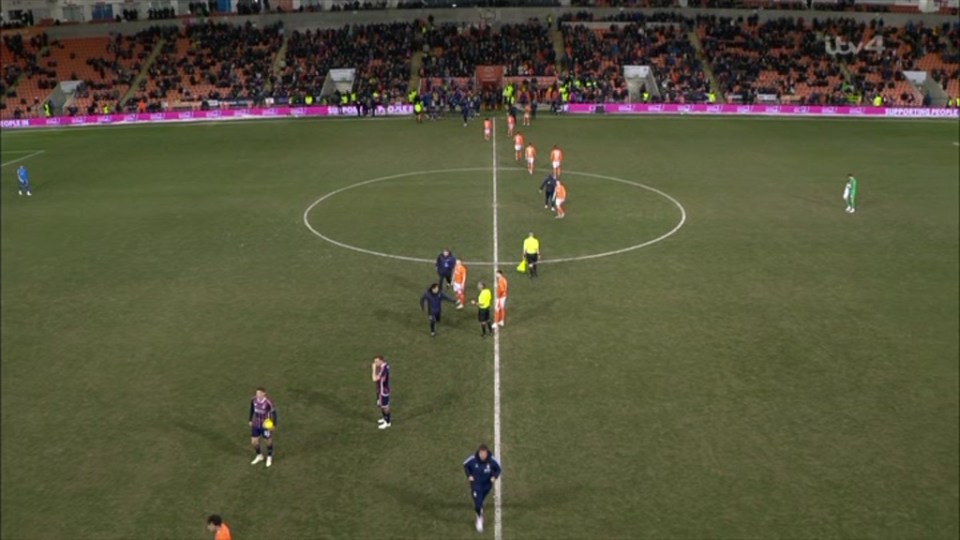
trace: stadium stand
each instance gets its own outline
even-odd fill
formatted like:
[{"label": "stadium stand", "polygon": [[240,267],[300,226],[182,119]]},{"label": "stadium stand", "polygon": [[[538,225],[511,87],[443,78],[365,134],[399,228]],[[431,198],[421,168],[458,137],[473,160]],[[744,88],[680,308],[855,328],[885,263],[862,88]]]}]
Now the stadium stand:
[{"label": "stadium stand", "polygon": [[171,105],[180,102],[192,103],[208,99],[235,99],[244,98],[262,103],[265,97],[274,59],[281,45],[284,30],[281,22],[260,29],[249,22],[241,26],[210,22],[206,24],[192,25],[174,34],[167,29],[163,35],[165,43],[148,71],[145,83],[136,93],[135,100],[148,100],[154,109],[161,101]]},{"label": "stadium stand", "polygon": [[[243,101],[244,105],[341,103],[340,95],[322,97],[325,79],[332,68],[354,68],[357,76],[347,99],[385,105],[406,102],[415,83],[432,110],[450,110],[467,100],[476,108],[494,109],[510,98],[523,105],[531,101],[558,107],[564,102],[620,102],[632,99],[680,103],[703,102],[717,90],[721,101],[739,103],[872,104],[878,94],[886,105],[915,106],[960,96],[960,23],[885,25],[881,19],[764,17],[754,14],[735,18],[701,14],[692,19],[675,12],[599,11],[581,10],[560,14],[556,28],[535,18],[519,24],[489,24],[485,21],[435,24],[433,19],[286,31],[281,21],[268,26],[184,19],[183,24],[151,27],[133,34],[53,39],[35,32],[32,37],[4,34],[2,46],[2,117],[43,115],[43,103],[61,81],[82,80],[74,99],[59,114],[97,113],[119,109],[149,111],[217,106]],[[631,94],[624,76],[624,66],[650,66],[657,87]],[[503,66],[501,82],[479,84],[474,77],[479,66]],[[660,0],[606,3],[610,5],[658,5]],[[935,85],[920,86],[915,71],[924,72]],[[880,37],[883,48],[865,46]],[[372,3],[364,8],[381,9]]]},{"label": "stadium stand", "polygon": [[42,34],[25,39],[20,33],[9,36],[4,36],[0,45],[0,66],[2,66],[2,78],[0,78],[0,93],[3,101],[0,110],[5,118],[28,114],[28,109],[33,103],[33,97],[24,92],[21,97],[21,88],[16,85],[28,78],[43,76],[48,76],[50,72],[42,69],[37,62],[37,54],[42,48],[46,47],[48,39],[46,34]]},{"label": "stadium stand", "polygon": [[565,55],[561,62],[564,78],[573,79],[575,89],[586,88],[585,92],[574,91],[574,101],[594,102],[599,101],[623,101],[628,98],[627,89],[622,75],[624,65],[649,65],[656,73],[661,91],[650,93],[662,96],[651,100],[683,102],[705,101],[709,86],[695,49],[687,35],[688,20],[678,15],[658,14],[648,17],[636,15],[614,19],[632,21],[625,25],[612,24],[608,26],[590,28],[578,23],[563,24]]},{"label": "stadium stand", "polygon": [[761,23],[756,16],[736,20],[725,17],[704,16],[697,19],[697,31],[705,53],[727,101],[747,103],[763,102],[817,104],[847,104],[848,100],[844,93],[844,75],[840,64],[828,55],[822,41],[816,36],[816,30],[801,19],[781,18]]},{"label": "stadium stand", "polygon": [[555,76],[556,53],[551,42],[547,26],[534,18],[521,24],[505,24],[496,29],[490,26],[443,24],[429,28],[425,35],[425,47],[427,51],[424,56],[420,76],[445,78],[473,76],[478,65],[505,65],[505,75],[509,77]]},{"label": "stadium stand", "polygon": [[389,24],[355,25],[332,29],[293,31],[289,37],[282,70],[273,87],[272,96],[285,102],[302,103],[306,96],[319,96],[329,70],[340,68],[357,68],[355,93],[364,96],[377,94],[377,98],[383,103],[401,100],[406,94],[411,68],[411,60],[414,50],[415,29],[420,24],[393,23]]}]

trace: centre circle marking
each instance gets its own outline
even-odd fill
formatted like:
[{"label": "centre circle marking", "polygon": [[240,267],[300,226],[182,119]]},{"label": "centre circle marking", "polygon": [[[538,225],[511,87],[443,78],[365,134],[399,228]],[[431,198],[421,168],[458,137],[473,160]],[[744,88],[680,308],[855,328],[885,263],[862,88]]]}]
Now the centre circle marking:
[{"label": "centre circle marking", "polygon": [[[342,242],[325,235],[313,227],[309,220],[309,214],[318,205],[340,193],[363,186],[406,177],[439,174],[471,172],[492,171],[493,167],[473,167],[409,172],[375,178],[359,182],[333,190],[316,200],[306,208],[303,214],[303,222],[312,234],[335,246],[361,253],[386,258],[411,262],[433,264],[434,260],[430,259],[391,254],[363,248]],[[687,220],[687,212],[681,203],[670,195],[658,189],[640,183],[611,176],[567,170],[568,175],[581,176],[607,180],[629,185],[652,192],[670,201],[680,212],[680,219],[676,225],[667,232],[653,239],[627,247],[599,253],[578,256],[543,260],[540,264],[551,264],[596,259],[625,253],[653,245],[666,239],[681,229]],[[468,265],[493,266],[493,261],[464,261]],[[498,170],[511,171],[526,171],[526,169],[507,167],[498,167]]]}]

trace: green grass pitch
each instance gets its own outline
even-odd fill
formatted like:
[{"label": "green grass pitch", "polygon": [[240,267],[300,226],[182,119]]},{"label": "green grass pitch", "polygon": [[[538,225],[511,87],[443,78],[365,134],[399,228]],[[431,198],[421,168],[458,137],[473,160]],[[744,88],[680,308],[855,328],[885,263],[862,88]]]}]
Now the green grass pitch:
[{"label": "green grass pitch", "polygon": [[[389,254],[430,259],[445,245],[470,262],[493,259],[492,152],[477,123],[465,128],[455,120],[419,125],[404,119],[259,122],[3,133],[2,142],[2,532],[3,539],[206,539],[205,515],[222,513],[237,538],[477,538],[461,462],[480,441],[493,442],[493,345],[480,337],[473,309],[448,310],[434,340],[416,301],[434,277],[431,265],[362,254],[329,244],[304,226],[303,211],[325,193],[371,179],[415,173],[342,191],[309,212],[311,226],[339,242]],[[958,226],[958,136],[954,122],[731,120],[687,118],[542,118],[524,133],[539,149],[541,167],[552,143],[566,149],[568,219],[554,220],[536,190],[542,177],[518,170],[500,118],[497,127],[499,257],[512,285],[506,329],[501,335],[503,539],[663,538],[878,538],[955,539],[958,535]],[[654,239],[678,225],[680,208],[657,193],[626,183],[573,172],[609,176],[661,190],[682,204],[688,220],[674,235],[641,249],[610,257],[544,266],[536,283],[514,272],[524,235],[536,231],[547,260],[612,251]],[[249,399],[257,385],[266,385],[280,410],[276,464],[251,468],[246,416]],[[393,362],[394,427],[379,432],[368,362],[380,352]],[[858,213],[847,215],[840,197],[848,171],[860,179]],[[20,162],[30,170],[35,196],[17,197],[14,171]],[[492,278],[492,266],[471,265],[468,281]]]}]

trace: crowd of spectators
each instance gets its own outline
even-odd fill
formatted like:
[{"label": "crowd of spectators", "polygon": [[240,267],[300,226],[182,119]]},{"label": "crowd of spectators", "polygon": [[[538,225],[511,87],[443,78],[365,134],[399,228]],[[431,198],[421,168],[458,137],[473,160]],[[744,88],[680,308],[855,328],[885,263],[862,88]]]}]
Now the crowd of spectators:
[{"label": "crowd of spectators", "polygon": [[959,86],[960,62],[956,49],[949,46],[952,34],[955,42],[957,25],[928,26],[910,23],[902,27],[886,27],[882,20],[874,20],[868,24],[847,19],[841,19],[830,22],[823,32],[833,39],[840,39],[853,44],[871,44],[858,49],[848,47],[838,53],[850,68],[853,85],[867,95],[880,95],[886,103],[910,106],[931,102],[931,96],[926,93],[922,95],[906,81],[903,71],[926,71],[934,81],[938,83],[950,97],[955,97]]},{"label": "crowd of spectators", "polygon": [[379,0],[375,2],[368,1],[362,2],[357,1],[351,2],[337,3],[333,4],[330,11],[334,12],[345,11],[381,10],[387,8],[387,2],[384,0]]},{"label": "crowd of spectators", "polygon": [[506,76],[514,77],[551,76],[555,74],[556,55],[547,25],[534,18],[524,23],[516,24],[505,24],[498,27],[447,23],[438,25],[429,25],[424,36],[424,55],[420,76],[425,77],[466,77],[473,76],[478,65],[504,65]]},{"label": "crowd of spectators", "polygon": [[629,65],[650,65],[659,84],[657,89],[643,87],[636,89],[637,96],[648,101],[695,102],[707,100],[709,84],[693,44],[687,36],[691,21],[679,15],[664,13],[649,15],[632,13],[615,15],[612,20],[629,22],[623,25],[615,23],[600,28],[587,26],[578,22],[566,22],[562,24],[565,52],[561,62],[562,77],[574,79],[574,89],[583,88],[587,91],[575,91],[572,99],[583,101],[624,101],[630,96],[623,76],[623,67]]},{"label": "crowd of spectators", "polygon": [[839,62],[828,54],[823,40],[818,37],[823,25],[815,20],[813,26],[801,19],[781,18],[760,22],[757,16],[735,19],[724,17],[697,17],[697,28],[704,53],[710,62],[715,76],[728,101],[751,103],[759,101],[794,102],[809,104],[845,104],[850,102],[850,95],[844,84],[844,75]]},{"label": "crowd of spectators", "polygon": [[[0,94],[2,102],[0,107],[5,115],[24,115],[24,108],[30,105],[24,97],[17,101],[18,96],[17,92],[13,87],[22,76],[29,77],[51,77],[51,70],[42,68],[37,60],[37,52],[48,45],[49,40],[47,34],[43,33],[26,39],[20,34],[4,35],[0,47],[0,52],[2,63],[0,67]],[[8,100],[14,100],[10,109],[8,110]]]},{"label": "crowd of spectators", "polygon": [[262,103],[265,98],[276,52],[280,48],[283,37],[283,26],[280,22],[261,28],[248,21],[240,26],[212,22],[188,26],[182,31],[169,27],[157,28],[154,33],[166,41],[147,72],[147,76],[135,93],[135,103],[146,102],[148,109],[158,107],[162,102],[199,101],[210,99],[234,99],[245,98]]},{"label": "crowd of spectators", "polygon": [[319,97],[329,70],[341,68],[356,68],[354,91],[361,99],[374,98],[383,104],[404,99],[410,79],[411,60],[414,49],[415,25],[407,23],[387,24],[354,25],[333,29],[323,29],[292,32],[288,40],[285,60],[272,92],[275,99],[303,103],[306,97]]},{"label": "crowd of spectators", "polygon": [[148,20],[160,20],[171,19],[176,18],[176,11],[172,8],[152,8],[148,10]]},{"label": "crowd of spectators", "polygon": [[[645,14],[623,10],[600,21],[589,11],[561,16],[562,53],[557,54],[549,25],[533,19],[521,24],[435,24],[433,19],[291,32],[287,37],[281,22],[265,27],[210,22],[183,26],[151,27],[129,37],[116,34],[102,40],[94,53],[40,35],[4,35],[0,91],[5,96],[4,115],[37,114],[41,98],[17,95],[20,82],[46,96],[63,80],[81,80],[71,114],[116,111],[140,72],[144,74],[125,110],[160,110],[186,101],[190,107],[210,100],[304,104],[361,104],[364,109],[420,99],[438,110],[454,109],[466,103],[475,110],[496,108],[506,103],[585,103],[636,100],[687,103],[713,101],[706,59],[725,101],[739,103],[766,102],[816,104],[882,103],[905,106],[930,104],[931,99],[906,80],[904,71],[924,71],[954,99],[960,91],[960,23],[932,26],[909,24],[899,27],[885,26],[881,20],[815,19],[697,16],[694,20],[670,13]],[[499,65],[514,82],[506,88],[471,82],[479,65]],[[331,68],[355,68],[353,87],[331,94],[323,85]],[[420,76],[424,85],[416,99],[408,93],[414,51],[424,51]],[[653,74],[641,88],[623,78],[624,65],[650,66]],[[161,41],[163,45],[146,71],[143,64]],[[704,55],[699,56],[690,32],[696,32]]]},{"label": "crowd of spectators", "polygon": [[657,8],[671,7],[679,5],[677,0],[572,0],[571,5],[575,7],[598,7]]}]

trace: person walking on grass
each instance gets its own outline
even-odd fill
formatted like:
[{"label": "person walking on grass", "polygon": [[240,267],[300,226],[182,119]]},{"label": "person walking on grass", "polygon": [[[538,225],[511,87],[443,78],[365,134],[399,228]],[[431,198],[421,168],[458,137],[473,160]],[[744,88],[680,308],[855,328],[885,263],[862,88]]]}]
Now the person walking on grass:
[{"label": "person walking on grass", "polygon": [[502,471],[498,460],[491,454],[489,449],[485,444],[481,444],[475,452],[464,461],[463,465],[466,476],[470,486],[475,512],[475,525],[477,532],[482,533],[484,525],[484,500],[492,489],[494,484],[499,478]]},{"label": "person walking on grass", "polygon": [[531,279],[538,277],[538,264],[540,257],[540,242],[531,231],[523,243],[523,251],[522,256],[527,264],[527,271]]}]

